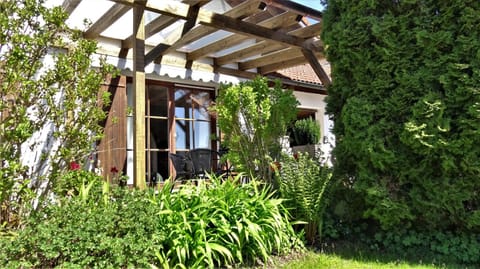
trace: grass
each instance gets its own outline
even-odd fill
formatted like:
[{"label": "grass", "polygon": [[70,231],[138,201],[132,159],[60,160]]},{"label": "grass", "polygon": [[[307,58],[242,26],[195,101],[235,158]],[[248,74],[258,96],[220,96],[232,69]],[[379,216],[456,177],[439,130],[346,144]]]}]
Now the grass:
[{"label": "grass", "polygon": [[400,269],[471,269],[478,267],[447,263],[432,262],[432,260],[427,260],[421,261],[419,257],[405,260],[391,254],[377,253],[364,248],[353,247],[353,244],[344,244],[339,248],[326,248],[325,252],[321,252],[316,249],[310,249],[302,253],[293,253],[286,256],[281,256],[273,257],[271,261],[266,265],[262,265],[257,267],[248,267],[258,269],[262,268],[267,269],[320,269],[324,268],[347,269],[387,269],[391,268]]},{"label": "grass", "polygon": [[310,251],[301,257],[292,261],[280,265],[275,268],[294,269],[301,269],[336,268],[340,269],[344,268],[353,269],[357,268],[362,269],[366,268],[371,269],[384,269],[386,268],[405,269],[409,268],[414,269],[423,269],[446,268],[452,268],[448,266],[439,266],[424,264],[414,264],[403,261],[391,261],[387,262],[378,260],[365,259],[361,257],[353,258],[348,258],[333,254],[318,253]]}]

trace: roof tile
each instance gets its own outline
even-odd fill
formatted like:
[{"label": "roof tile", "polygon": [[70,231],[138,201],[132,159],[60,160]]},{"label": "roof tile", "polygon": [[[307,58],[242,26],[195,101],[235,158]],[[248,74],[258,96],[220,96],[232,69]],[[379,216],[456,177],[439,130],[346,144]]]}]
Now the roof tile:
[{"label": "roof tile", "polygon": [[[323,84],[318,77],[311,66],[307,63],[308,64],[304,64],[279,70],[272,74],[273,76],[277,76],[289,79],[296,81],[305,83],[322,85]],[[320,63],[324,69],[326,73],[330,76],[330,67],[329,63],[325,60],[320,60]]]}]

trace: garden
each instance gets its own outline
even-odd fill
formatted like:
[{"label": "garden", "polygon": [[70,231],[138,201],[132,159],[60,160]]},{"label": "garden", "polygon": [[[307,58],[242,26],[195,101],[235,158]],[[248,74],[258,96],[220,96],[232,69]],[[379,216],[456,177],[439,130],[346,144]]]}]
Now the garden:
[{"label": "garden", "polygon": [[327,111],[333,120],[336,140],[331,167],[313,153],[285,153],[281,140],[289,132],[295,144],[317,144],[321,138],[320,128],[309,120],[295,121],[297,102],[292,92],[262,76],[240,84],[223,84],[211,112],[216,114],[228,152],[226,156],[240,174],[234,176],[210,175],[199,183],[178,185],[168,179],[162,188],[136,189],[127,187],[118,171],[112,168],[112,180],[106,181],[93,168],[92,146],[103,135],[99,123],[107,116],[103,108],[110,100],[108,92],[98,92],[103,80],[118,73],[114,67],[102,62],[100,69],[92,69],[91,57],[97,49],[95,41],[82,39],[82,33],[66,28],[66,16],[60,8],[48,9],[42,6],[43,1],[25,0],[21,4],[8,0],[0,3],[0,268],[477,268],[480,263],[480,148],[476,147],[480,139],[480,1],[347,1],[328,0],[325,4],[322,38],[326,56],[331,65],[333,82],[328,88]]}]

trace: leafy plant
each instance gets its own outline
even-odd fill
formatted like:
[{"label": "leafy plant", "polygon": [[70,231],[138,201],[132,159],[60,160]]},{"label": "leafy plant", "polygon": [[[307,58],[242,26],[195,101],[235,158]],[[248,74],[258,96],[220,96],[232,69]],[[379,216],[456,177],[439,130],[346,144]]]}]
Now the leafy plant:
[{"label": "leafy plant", "polygon": [[297,120],[294,124],[292,128],[292,132],[294,139],[294,145],[302,145],[315,144],[319,143],[321,134],[320,131],[320,126],[318,122],[312,118],[306,118],[304,119]]},{"label": "leafy plant", "polygon": [[[80,169],[80,167],[77,169],[72,169],[67,172],[59,178],[54,188],[54,193],[61,197],[78,195],[79,191],[83,184],[96,181],[101,181],[102,179],[100,176],[88,171]],[[71,163],[70,167],[75,168],[75,163]]]},{"label": "leafy plant", "polygon": [[228,158],[235,166],[237,170],[242,171],[252,177],[258,176],[262,180],[272,183],[272,177],[271,162],[280,157],[281,149],[280,138],[285,135],[288,125],[295,119],[298,102],[292,91],[283,89],[278,81],[271,88],[266,78],[258,77],[253,80],[240,83],[236,85],[222,85],[214,109],[218,116],[218,124],[221,131],[224,135],[223,144],[229,148]]},{"label": "leafy plant", "polygon": [[78,195],[63,199],[47,208],[40,214],[32,215],[26,227],[13,237],[0,237],[0,267],[33,267],[124,268],[128,267],[143,268],[151,267],[168,268],[211,268],[253,262],[259,259],[266,261],[274,253],[285,253],[303,246],[288,220],[286,210],[281,206],[282,200],[273,199],[271,191],[263,188],[255,181],[248,184],[237,184],[239,178],[225,181],[212,177],[208,183],[203,183],[199,186],[185,185],[172,193],[172,181],[167,181],[161,190],[156,193],[152,190],[131,190],[127,188],[104,187],[109,184],[93,181],[81,185]]},{"label": "leafy plant", "polygon": [[[94,142],[102,135],[102,130],[98,123],[106,116],[99,104],[99,90],[105,76],[115,72],[112,66],[101,63],[100,68],[93,70],[91,57],[98,47],[94,41],[83,39],[80,32],[69,30],[65,23],[67,16],[61,7],[49,9],[43,6],[44,0],[29,0],[21,1],[8,0],[0,2],[0,157],[0,205],[2,209],[0,216],[0,223],[13,227],[20,226],[22,218],[28,215],[31,210],[41,208],[52,192],[62,174],[68,170],[68,166],[71,161],[85,162]],[[103,103],[108,105],[108,94],[103,94]]]},{"label": "leafy plant", "polygon": [[316,160],[311,158],[306,154],[299,153],[293,157],[286,156],[281,163],[281,169],[278,170],[277,177],[281,197],[286,200],[285,205],[289,210],[294,220],[308,222],[304,227],[307,241],[314,245],[317,236],[321,238],[323,219],[323,214],[328,203],[328,190],[332,174],[330,168],[321,164]]},{"label": "leafy plant", "polygon": [[[480,260],[477,254],[480,247],[480,239],[476,233],[470,233],[459,231],[451,231],[419,230],[423,227],[396,227],[395,229],[383,230],[380,228],[377,222],[370,219],[362,219],[348,220],[342,219],[330,210],[325,213],[324,236],[324,246],[329,246],[326,248],[335,248],[345,244],[350,249],[375,254],[382,253],[382,256],[395,258],[395,260],[402,259],[413,261],[421,261],[422,263],[449,264],[458,264],[463,266],[453,267],[454,268],[470,268],[467,266],[477,267]],[[335,208],[335,204],[331,203],[332,207]],[[332,252],[337,250],[331,249]]]}]

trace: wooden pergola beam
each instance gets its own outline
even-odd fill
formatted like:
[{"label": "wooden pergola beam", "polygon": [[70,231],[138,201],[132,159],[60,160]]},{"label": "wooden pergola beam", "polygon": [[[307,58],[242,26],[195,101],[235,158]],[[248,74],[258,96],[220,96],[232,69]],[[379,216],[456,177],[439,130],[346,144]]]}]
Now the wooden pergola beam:
[{"label": "wooden pergola beam", "polygon": [[[227,48],[241,43],[250,38],[247,36],[237,34],[233,34],[228,36],[224,38],[211,43],[208,45],[191,52],[187,54],[187,60],[196,60],[213,52]],[[280,27],[288,26],[298,22],[298,14],[290,12],[285,12],[270,18],[257,24],[268,28],[274,29],[278,29]],[[247,18],[245,21],[251,22]]]},{"label": "wooden pergola beam", "polygon": [[318,60],[312,52],[313,51],[302,49],[302,52],[305,57],[308,61],[316,74],[325,87],[331,84],[331,81],[329,77],[322,67]]},{"label": "wooden pergola beam", "polygon": [[[150,37],[156,33],[159,32],[172,24],[176,22],[176,18],[163,15],[161,15],[146,25],[145,26],[145,39],[149,38]],[[122,48],[132,48],[133,46],[133,42],[135,38],[133,34],[130,36],[122,41]]]},{"label": "wooden pergola beam", "polygon": [[235,76],[251,79],[254,79],[258,74],[253,72],[237,70],[232,68],[216,66],[214,70],[215,73],[220,73]]},{"label": "wooden pergola beam", "polygon": [[62,2],[62,7],[65,12],[70,15],[71,14],[72,14],[76,7],[80,4],[81,0],[64,0],[63,4]]},{"label": "wooden pergola beam", "polygon": [[[217,31],[217,29],[201,25],[199,25],[190,31],[185,33],[181,35],[179,39],[172,42],[163,43],[157,45],[153,50],[155,53],[152,52],[147,59],[147,65],[152,61],[159,57],[159,56],[167,54],[172,51],[184,45],[199,39],[200,38]],[[231,9],[224,14],[233,18],[242,18],[249,15],[253,14],[258,8],[259,0],[247,0]],[[169,40],[173,38],[169,37],[166,39]],[[183,16],[179,18],[185,19]],[[174,38],[176,33],[174,33],[173,36]],[[184,12],[182,7],[182,13]]]},{"label": "wooden pergola beam", "polygon": [[226,64],[235,62],[237,60],[259,54],[261,54],[268,50],[275,49],[282,49],[286,47],[284,44],[278,43],[271,41],[261,41],[244,48],[223,56],[219,57],[215,59],[215,64],[220,66]]},{"label": "wooden pergola beam", "polygon": [[[215,65],[222,65],[226,64],[231,63],[237,60],[266,52],[267,50],[271,49],[275,50],[287,47],[283,44],[278,43],[271,41],[267,41],[263,40],[245,48],[217,58],[215,60]],[[320,33],[321,28],[321,24],[315,24],[288,32],[289,36],[290,35],[296,36],[304,38],[314,35],[316,33]],[[321,45],[319,49],[322,50]]]},{"label": "wooden pergola beam", "polygon": [[[248,35],[255,38],[267,39],[293,46],[295,46],[309,50],[318,51],[317,47],[312,45],[310,41],[305,39],[293,36],[251,23],[246,22],[200,8],[198,15],[198,21],[200,24],[237,33]],[[157,1],[153,2],[147,2],[144,9],[154,12],[183,19],[187,19],[188,9],[188,5],[171,1]],[[134,0],[110,0],[112,1],[128,5],[132,5]]]},{"label": "wooden pergola beam", "polygon": [[[217,67],[215,70],[216,73],[220,73],[250,79],[254,79],[258,74],[253,72],[245,71],[240,71],[236,69],[225,67]],[[307,92],[318,93],[322,94],[327,95],[327,91],[326,91],[324,86],[320,86],[305,85],[301,86],[302,87],[302,91]],[[294,87],[295,88],[301,84],[302,84],[302,82],[292,81],[288,79],[276,77],[270,77],[266,77],[273,80],[279,80],[285,85],[290,85],[290,87]],[[303,58],[303,62],[305,62],[305,58]],[[305,86],[309,88],[311,89],[306,89]]]},{"label": "wooden pergola beam", "polygon": [[231,34],[226,37],[217,41],[213,42],[206,46],[193,51],[189,53],[187,53],[187,60],[193,61],[205,56],[213,52],[228,48],[249,39],[249,37],[244,36],[236,34]]},{"label": "wooden pergola beam", "polygon": [[[163,15],[161,15],[149,23],[145,25],[145,40],[169,26],[177,21],[177,18]],[[133,44],[134,37],[132,33],[132,35],[128,37],[122,41],[122,48],[132,48]],[[204,5],[212,0],[184,0],[181,2],[191,5],[197,5],[195,4]]]},{"label": "wooden pergola beam", "polygon": [[287,33],[298,37],[307,38],[317,35],[320,35],[320,33],[322,29],[322,25],[321,23],[318,23],[310,25],[291,31]]},{"label": "wooden pergola beam", "polygon": [[261,56],[251,60],[239,63],[238,65],[240,70],[247,70],[266,65],[295,58],[302,55],[302,51],[298,48],[294,47],[294,48],[291,47],[273,52],[263,56]]},{"label": "wooden pergola beam", "polygon": [[[239,44],[244,41],[249,39],[249,37],[241,35],[235,34],[231,34],[196,50],[192,51],[186,55],[188,61],[192,61],[196,60],[202,57],[207,55],[212,52],[217,51]],[[256,23],[262,20],[266,15],[267,19],[270,13],[267,9],[246,18],[245,21]],[[210,27],[204,26],[200,26],[194,30],[196,30],[199,28],[205,28],[209,29],[213,32],[217,30]],[[249,15],[253,10],[248,12],[248,14],[242,14],[245,15]],[[177,43],[181,42],[180,39]]]},{"label": "wooden pergola beam", "polygon": [[281,8],[285,10],[289,10],[298,13],[302,14],[305,16],[321,21],[323,16],[322,12],[319,11],[311,8],[307,6],[303,6],[295,2],[288,0],[267,0],[268,5],[269,5]]},{"label": "wooden pergola beam", "polygon": [[92,39],[97,37],[106,29],[110,26],[128,11],[131,7],[116,3],[101,17],[84,33],[84,37]]},{"label": "wooden pergola beam", "polygon": [[140,4],[135,4],[133,8],[133,29],[135,36],[135,41],[133,44],[133,78],[134,125],[134,186],[140,189],[146,189],[146,161],[145,150],[146,146],[145,135],[145,92],[145,62],[144,64],[145,46],[144,5],[141,1]]},{"label": "wooden pergola beam", "polygon": [[[193,5],[195,6],[190,6],[187,14],[188,20],[184,23],[182,31],[181,36],[183,36],[192,29],[195,25],[200,7],[197,5]],[[156,46],[151,50],[149,51],[145,57],[145,64],[147,65],[156,59],[171,47],[171,46],[161,43],[160,44]]]},{"label": "wooden pergola beam", "polygon": [[300,56],[292,59],[286,60],[282,60],[282,61],[263,66],[257,68],[259,69],[257,70],[259,74],[264,75],[274,72],[278,70],[287,68],[295,66],[306,63],[307,59],[302,55]]}]

